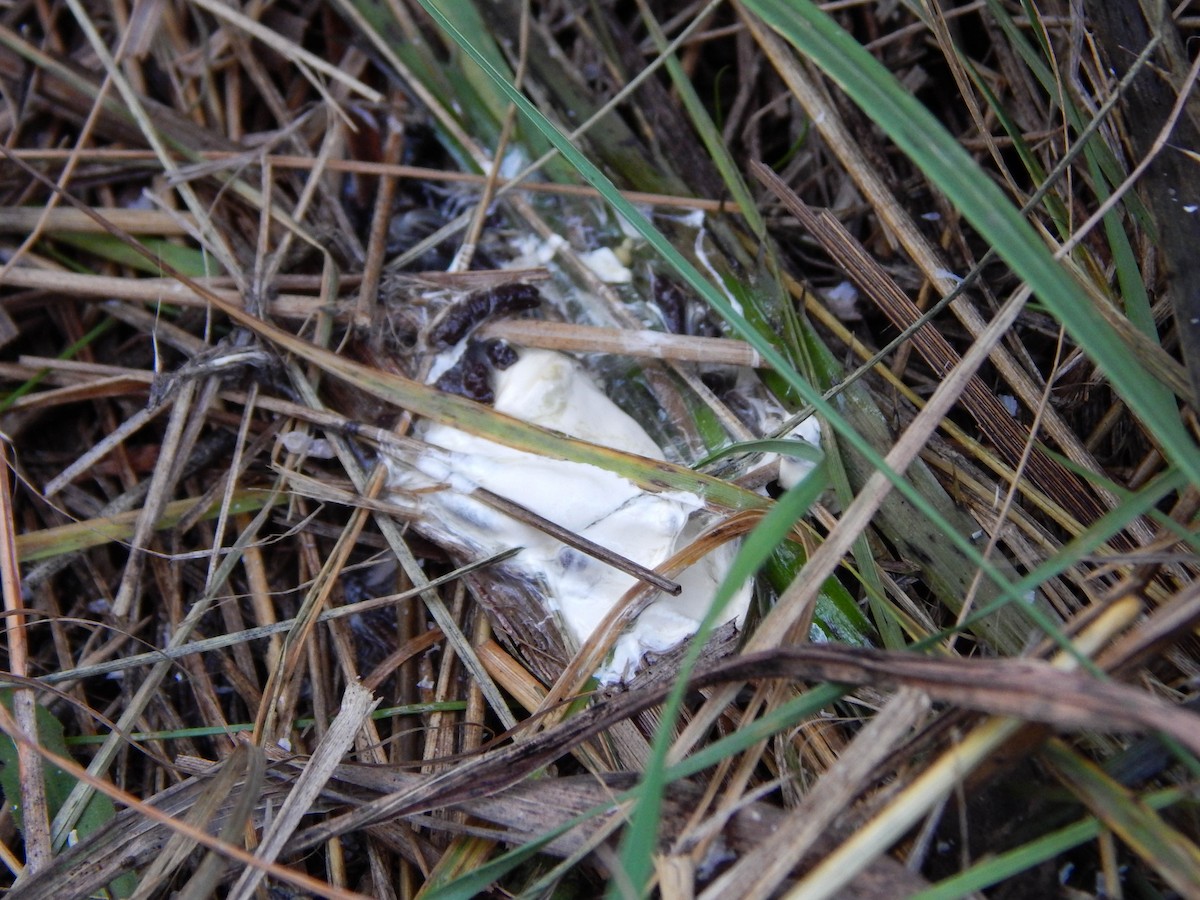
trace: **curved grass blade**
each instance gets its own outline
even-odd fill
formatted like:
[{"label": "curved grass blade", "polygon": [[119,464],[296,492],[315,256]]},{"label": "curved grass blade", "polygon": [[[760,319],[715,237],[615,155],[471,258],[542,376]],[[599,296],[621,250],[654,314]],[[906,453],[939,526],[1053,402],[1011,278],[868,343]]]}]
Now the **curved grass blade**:
[{"label": "curved grass blade", "polygon": [[[745,180],[738,169],[720,133],[676,56],[672,54],[666,61],[666,69],[703,143],[708,154],[715,164],[731,195],[755,236],[762,240],[767,230]],[[659,53],[666,52],[668,42],[648,5],[644,2],[640,3],[643,19]]]},{"label": "curved grass blade", "polygon": [[[689,679],[704,646],[724,607],[745,580],[754,576],[779,545],[785,541],[793,526],[813,505],[829,483],[825,463],[821,463],[803,479],[783,495],[747,537],[716,594],[710,609],[697,631],[681,664],[674,690],[663,705],[661,716],[662,725],[658,728],[641,785],[634,791],[638,801],[633,811],[631,824],[624,838],[621,853],[621,868],[629,883],[639,888],[646,884],[653,869],[653,857],[661,815],[663,792],[671,779],[668,773],[667,758],[672,738],[670,723],[675,722],[688,688]],[[619,897],[620,893],[615,880],[607,896]]]}]

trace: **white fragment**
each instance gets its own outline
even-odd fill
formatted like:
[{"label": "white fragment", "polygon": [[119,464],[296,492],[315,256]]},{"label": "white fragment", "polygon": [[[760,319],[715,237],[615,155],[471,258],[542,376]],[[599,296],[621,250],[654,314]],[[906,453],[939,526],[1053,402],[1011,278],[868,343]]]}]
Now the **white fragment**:
[{"label": "white fragment", "polygon": [[279,435],[278,440],[289,453],[307,456],[314,459],[333,459],[336,455],[333,448],[325,438],[317,438],[303,431],[289,431]]},{"label": "white fragment", "polygon": [[466,351],[468,342],[461,339],[458,343],[435,356],[426,378],[427,383],[435,383],[447,371],[457,364]]},{"label": "white fragment", "polygon": [[921,214],[921,218],[926,221],[933,222],[941,221],[941,214],[935,210]]},{"label": "white fragment", "polygon": [[552,260],[560,248],[567,245],[567,240],[560,235],[555,234],[549,236],[540,244],[536,257],[539,263],[544,265]]},{"label": "white fragment", "polygon": [[552,234],[544,240],[539,240],[531,234],[515,239],[513,245],[517,255],[512,261],[505,265],[509,268],[532,268],[546,265],[551,262],[560,248],[567,244],[566,239],[557,234]]},{"label": "white fragment", "polygon": [[1195,213],[1200,206],[1193,204],[1188,204],[1183,206],[1183,209],[1185,212],[1190,214]]},{"label": "white fragment", "polygon": [[956,285],[961,284],[963,280],[962,277],[944,268],[937,268],[934,271],[934,276],[940,280],[947,280]]},{"label": "white fragment", "polygon": [[280,748],[286,752],[292,752],[293,746],[290,740],[286,737],[282,737],[278,739],[277,744]]},{"label": "white fragment", "polygon": [[435,684],[433,680],[427,677],[419,681],[416,685],[419,689],[426,690],[430,690],[434,688]]},{"label": "white fragment", "polygon": [[509,151],[505,154],[500,167],[500,176],[505,179],[512,179],[522,172],[530,161],[525,151],[518,146],[510,145]]},{"label": "white fragment", "polygon": [[[639,241],[644,240],[641,232],[629,221],[625,217],[617,214],[617,222],[620,229],[625,238],[635,241]],[[645,219],[651,219],[654,215],[654,208],[643,204],[639,204],[635,206]]]},{"label": "white fragment", "polygon": [[1016,417],[1019,409],[1019,405],[1015,396],[1010,394],[1002,394],[997,397],[1010,416]]},{"label": "white fragment", "polygon": [[[816,463],[801,457],[781,454],[778,482],[784,490],[789,490],[805,478],[816,467]],[[819,420],[814,416],[810,416],[799,424],[788,434],[788,438],[801,441],[817,448],[821,447],[821,428]]]},{"label": "white fragment", "polygon": [[543,350],[525,350],[517,363],[497,374],[495,409],[540,426],[557,430],[577,438],[662,460],[662,452],[636,421],[613,403],[575,360],[564,354]]},{"label": "white fragment", "polygon": [[702,860],[696,867],[696,876],[698,880],[707,881],[712,879],[725,864],[737,858],[737,853],[729,848],[721,836],[717,835],[716,839],[708,848]]},{"label": "white fragment", "polygon": [[[695,238],[693,251],[696,257],[713,278],[717,285],[724,285],[724,281],[716,269],[709,260],[707,253],[704,247],[704,230],[699,230]],[[724,290],[726,298],[738,316],[744,316],[744,310],[740,302],[729,290]]]},{"label": "white fragment", "polygon": [[858,308],[859,292],[851,281],[843,281],[824,291],[823,295],[831,312],[839,319],[843,321],[861,321],[862,315]]},{"label": "white fragment", "polygon": [[[530,510],[622,556],[653,569],[689,541],[702,524],[692,515],[704,505],[697,496],[676,492],[649,493],[624,478],[599,467],[522,452],[440,424],[430,424],[423,433],[424,441],[445,451],[425,454],[415,462],[419,474],[395,467],[391,484],[402,489],[447,482],[453,489],[424,493],[425,512],[483,555],[516,546],[525,548],[507,563],[539,586],[573,641],[584,643],[616,602],[635,584],[635,578],[466,496],[476,486],[515,500]],[[579,439],[660,460],[663,453],[639,424],[614,404],[572,358],[549,350],[524,350],[516,364],[496,374],[496,410]],[[659,595],[618,641],[611,662],[597,676],[604,682],[630,678],[647,652],[666,650],[695,633],[732,559],[734,547],[727,544],[675,578],[685,587],[679,597]],[[749,606],[751,586],[748,582],[729,603],[724,621],[741,620]]]},{"label": "white fragment", "polygon": [[606,247],[602,247],[595,250],[580,254],[581,261],[598,277],[607,284],[626,284],[632,282],[632,271],[622,263],[614,251]]}]

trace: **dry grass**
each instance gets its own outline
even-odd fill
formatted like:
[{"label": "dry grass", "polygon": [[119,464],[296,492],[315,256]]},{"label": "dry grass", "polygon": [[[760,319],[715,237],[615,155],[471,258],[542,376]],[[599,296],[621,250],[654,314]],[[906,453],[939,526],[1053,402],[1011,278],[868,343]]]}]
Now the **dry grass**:
[{"label": "dry grass", "polygon": [[[1187,2],[1147,23],[1137,2],[828,3],[835,18],[932,112],[1027,218],[1110,343],[1097,343],[1049,297],[1030,300],[1022,261],[983,240],[988,226],[950,202],[953,190],[890,143],[883,109],[872,119],[761,19],[774,4],[435,4],[613,181],[737,315],[723,325],[661,251],[630,230],[415,0],[231,6],[209,0],[9,0],[0,7],[0,429],[0,556],[7,642],[0,848],[12,897],[275,895],[694,897],[1200,896],[1197,679],[1196,395],[1200,393],[1196,71],[1186,50],[1200,20]],[[700,660],[668,652],[623,691],[597,692],[591,677],[649,592],[633,592],[583,647],[574,647],[500,557],[480,553],[395,482],[395,469],[422,456],[421,421],[447,423],[517,448],[605,467],[645,487],[702,496],[714,527],[650,575],[668,584],[691,559],[743,537],[760,600],[745,629],[718,628]],[[541,290],[539,313],[495,309],[479,335],[576,352],[667,451],[664,463],[546,432],[425,384],[438,346],[468,305],[504,307],[517,282]],[[799,410],[815,399],[824,424],[825,481],[783,494],[764,443],[706,460],[726,444],[771,438],[757,409]],[[599,246],[616,250],[633,281],[608,284],[585,261]],[[533,524],[521,498],[476,495]],[[632,563],[564,534],[561,539],[629,571]]]}]

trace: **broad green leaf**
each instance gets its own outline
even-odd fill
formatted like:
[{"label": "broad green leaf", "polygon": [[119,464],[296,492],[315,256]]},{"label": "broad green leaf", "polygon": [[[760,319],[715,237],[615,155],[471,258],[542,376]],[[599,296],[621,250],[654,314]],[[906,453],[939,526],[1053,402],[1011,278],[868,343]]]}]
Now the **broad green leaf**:
[{"label": "broad green leaf", "polygon": [[[6,734],[0,734],[0,786],[3,790],[6,808],[11,812],[19,829],[25,831],[20,803],[19,770],[15,742]],[[79,819],[75,830],[80,839],[103,828],[115,818],[115,808],[108,796],[94,792]],[[49,815],[52,820],[77,782],[74,777],[45,761],[43,767],[44,787]],[[41,746],[58,756],[71,758],[65,742],[63,726],[51,712],[41,705],[36,705],[38,740]],[[136,888],[136,879],[129,873],[115,880],[111,887],[118,897],[130,896]],[[11,689],[0,690],[0,700],[11,712],[13,699]]]}]

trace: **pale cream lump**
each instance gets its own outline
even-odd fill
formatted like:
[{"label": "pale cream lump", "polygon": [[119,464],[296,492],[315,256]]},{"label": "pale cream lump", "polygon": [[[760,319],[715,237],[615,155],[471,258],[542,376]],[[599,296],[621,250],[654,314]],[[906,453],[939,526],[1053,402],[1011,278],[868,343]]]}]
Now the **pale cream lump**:
[{"label": "pale cream lump", "polygon": [[[420,435],[432,450],[415,460],[415,471],[397,469],[392,484],[405,490],[437,483],[450,488],[421,494],[422,512],[482,555],[518,546],[524,549],[506,564],[539,585],[551,610],[577,646],[586,641],[615,603],[636,583],[634,578],[468,496],[476,486],[506,498],[614,552],[654,569],[699,532],[704,516],[699,497],[681,492],[647,492],[627,479],[594,465],[551,459],[518,450],[433,422]],[[558,352],[526,349],[514,365],[494,373],[495,409],[511,416],[589,442],[658,460],[664,459],[662,451],[636,421],[613,403],[574,359]],[[646,652],[662,652],[694,634],[732,560],[735,547],[729,544],[711,553],[676,579],[684,588],[678,597],[660,594],[619,639],[609,664],[598,675],[602,681],[618,681],[633,676]],[[724,622],[743,619],[750,600],[751,584],[745,584],[727,607]]]}]

